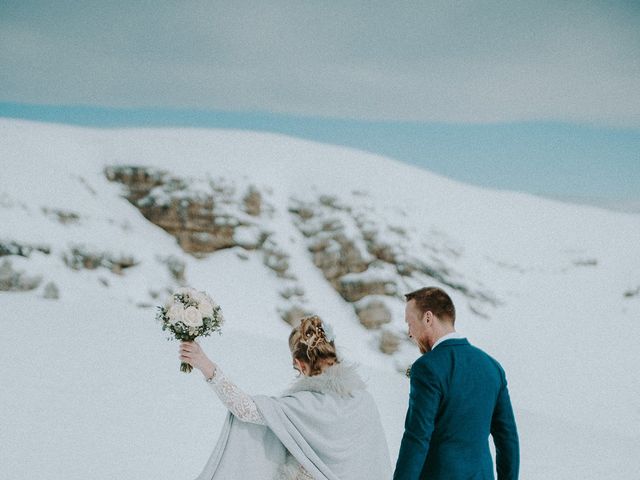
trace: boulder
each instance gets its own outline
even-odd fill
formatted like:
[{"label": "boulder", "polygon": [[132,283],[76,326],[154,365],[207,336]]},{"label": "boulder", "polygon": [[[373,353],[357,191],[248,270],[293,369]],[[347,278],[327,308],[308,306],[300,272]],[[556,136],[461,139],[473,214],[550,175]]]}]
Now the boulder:
[{"label": "boulder", "polygon": [[337,283],[337,289],[344,299],[350,302],[355,302],[364,298],[370,295],[387,295],[392,296],[397,294],[397,287],[393,281],[385,278],[378,278],[366,275],[361,276],[355,275],[348,275],[339,279]]},{"label": "boulder", "polygon": [[43,298],[48,299],[59,299],[60,296],[58,287],[52,282],[49,282],[45,285],[43,293]]},{"label": "boulder", "polygon": [[388,355],[395,353],[399,348],[402,340],[400,336],[395,333],[388,330],[383,330],[380,336],[379,343],[379,347],[380,351]]},{"label": "boulder", "polygon": [[299,320],[304,317],[311,315],[312,314],[302,307],[297,305],[294,305],[280,311],[282,319],[292,327],[296,327],[299,323]]},{"label": "boulder", "polygon": [[369,300],[365,297],[364,299],[354,305],[356,312],[361,324],[366,328],[370,330],[374,329],[378,329],[392,321],[392,314],[383,301],[379,300]]},{"label": "boulder", "polygon": [[11,263],[7,258],[0,265],[0,291],[27,291],[32,290],[38,287],[42,280],[42,276],[30,276],[22,271],[14,270]]}]

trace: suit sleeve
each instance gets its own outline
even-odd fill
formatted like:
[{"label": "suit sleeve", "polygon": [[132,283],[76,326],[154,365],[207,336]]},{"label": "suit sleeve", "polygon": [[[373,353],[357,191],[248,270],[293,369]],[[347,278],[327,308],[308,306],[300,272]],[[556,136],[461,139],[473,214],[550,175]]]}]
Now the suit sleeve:
[{"label": "suit sleeve", "polygon": [[493,438],[496,449],[496,467],[498,476],[498,480],[517,480],[519,472],[519,443],[517,429],[510,399],[508,391],[506,378],[501,370],[502,380],[502,384],[493,413],[491,425],[491,434]]},{"label": "suit sleeve", "polygon": [[440,383],[437,377],[424,362],[416,362],[411,369],[410,394],[408,409],[405,422],[405,429],[393,478],[399,480],[410,480],[419,479],[426,459],[435,423],[436,416],[440,406],[442,395]]}]

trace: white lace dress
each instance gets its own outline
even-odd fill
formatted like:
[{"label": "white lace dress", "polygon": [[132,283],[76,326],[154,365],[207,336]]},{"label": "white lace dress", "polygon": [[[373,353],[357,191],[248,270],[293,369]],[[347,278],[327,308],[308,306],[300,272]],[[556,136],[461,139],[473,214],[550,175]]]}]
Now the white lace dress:
[{"label": "white lace dress", "polygon": [[[227,377],[224,374],[219,367],[216,367],[213,378],[209,383],[219,398],[229,411],[237,418],[242,421],[262,425],[267,425],[264,418],[258,409],[252,398],[244,392]],[[282,467],[278,475],[275,480],[313,480],[313,478],[295,459],[292,455],[288,454],[286,462]]]}]

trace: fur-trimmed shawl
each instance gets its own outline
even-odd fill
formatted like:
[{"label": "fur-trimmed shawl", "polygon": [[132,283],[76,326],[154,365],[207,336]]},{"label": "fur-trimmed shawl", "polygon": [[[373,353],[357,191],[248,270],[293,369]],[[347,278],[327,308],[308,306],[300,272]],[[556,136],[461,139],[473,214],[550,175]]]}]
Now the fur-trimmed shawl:
[{"label": "fur-trimmed shawl", "polygon": [[292,394],[298,392],[306,391],[322,393],[332,393],[343,397],[352,396],[354,392],[366,389],[366,385],[357,372],[356,365],[348,363],[346,364],[341,362],[326,368],[321,374],[313,376],[300,376],[285,392],[285,394]]},{"label": "fur-trimmed shawl", "polygon": [[[356,371],[356,365],[352,364],[339,363],[328,367],[320,374],[313,376],[301,376],[285,391],[285,395],[290,395],[299,392],[307,391],[328,394],[334,394],[341,397],[346,397],[351,396],[357,391],[366,389],[366,385]],[[313,478],[305,470],[301,470],[301,464],[291,455],[287,453],[287,459],[276,477],[276,480],[304,480]]]},{"label": "fur-trimmed shawl", "polygon": [[314,480],[388,480],[392,473],[386,438],[374,400],[368,392],[354,365],[340,363],[327,368],[320,375],[298,378],[281,397],[254,396],[253,399],[265,420],[266,426],[240,422],[230,413],[216,447],[198,480],[222,480],[240,478],[244,480],[261,480],[277,478],[296,479],[304,478],[304,471]]}]

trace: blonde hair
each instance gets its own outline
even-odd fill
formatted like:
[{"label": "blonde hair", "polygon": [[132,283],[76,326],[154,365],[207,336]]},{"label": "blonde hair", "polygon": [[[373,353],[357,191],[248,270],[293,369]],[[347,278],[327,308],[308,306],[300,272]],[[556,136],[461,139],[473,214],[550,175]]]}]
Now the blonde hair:
[{"label": "blonde hair", "polygon": [[322,321],[317,315],[301,318],[299,325],[293,329],[289,337],[289,345],[293,358],[301,361],[310,366],[310,371],[309,375],[312,376],[322,373],[323,367],[328,363],[339,363],[335,346],[334,341],[328,341],[323,326]]}]

